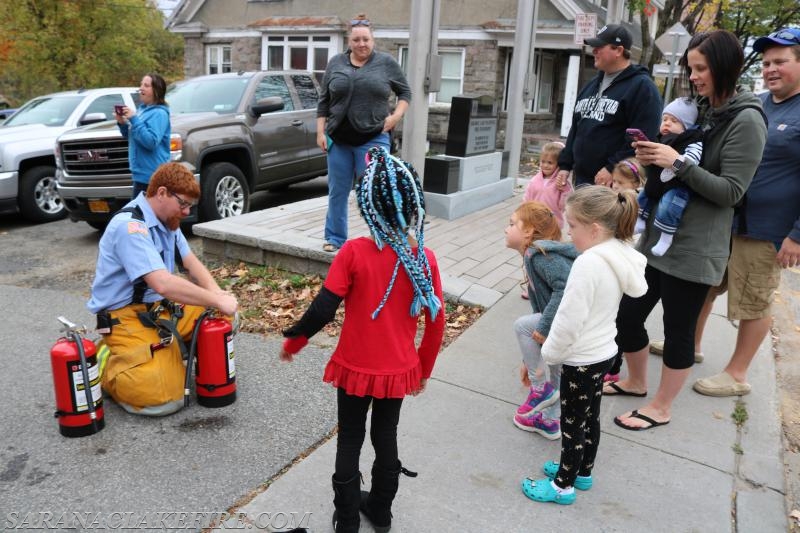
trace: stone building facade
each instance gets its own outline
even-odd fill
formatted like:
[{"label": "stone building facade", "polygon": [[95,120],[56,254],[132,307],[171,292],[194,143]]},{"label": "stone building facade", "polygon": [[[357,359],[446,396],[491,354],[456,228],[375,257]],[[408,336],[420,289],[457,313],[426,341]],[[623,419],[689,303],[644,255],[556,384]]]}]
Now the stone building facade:
[{"label": "stone building facade", "polygon": [[[297,68],[314,70],[320,79],[328,58],[346,49],[346,32],[353,13],[371,13],[377,49],[390,53],[402,64],[409,45],[410,2],[366,1],[354,0],[346,4],[332,0],[182,0],[168,21],[169,30],[183,35],[185,44],[185,75],[189,77],[227,70],[269,70],[273,68]],[[517,0],[496,0],[488,11],[484,0],[458,0],[456,9],[448,8],[449,0],[441,0],[442,6],[438,38],[440,54],[449,54],[451,82],[457,82],[457,94],[492,96],[498,102],[499,118],[497,144],[503,146],[506,114],[505,104],[513,45]],[[523,154],[537,151],[542,139],[558,138],[563,133],[562,118],[568,76],[577,77],[579,87],[595,74],[589,49],[574,42],[574,18],[576,13],[595,13],[600,27],[608,15],[607,9],[622,9],[623,0],[544,0],[538,9],[538,24],[534,43],[536,86],[525,118]],[[434,94],[429,99],[428,139],[432,151],[443,150],[449,116],[449,98]],[[570,56],[581,56],[580,67],[568,72]],[[629,21],[633,35],[637,35],[638,26]]]}]

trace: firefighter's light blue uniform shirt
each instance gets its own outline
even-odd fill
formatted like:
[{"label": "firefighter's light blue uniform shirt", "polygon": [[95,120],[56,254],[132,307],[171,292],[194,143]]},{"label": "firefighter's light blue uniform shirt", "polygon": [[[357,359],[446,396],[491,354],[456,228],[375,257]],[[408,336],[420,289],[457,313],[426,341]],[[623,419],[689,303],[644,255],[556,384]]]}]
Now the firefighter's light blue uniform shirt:
[{"label": "firefighter's light blue uniform shirt", "polygon": [[[160,222],[145,198],[144,193],[140,193],[135,199],[128,203],[126,207],[139,206],[144,216],[144,222],[135,220],[132,213],[121,213],[113,217],[100,240],[95,279],[92,286],[91,297],[87,303],[87,308],[94,314],[104,309],[111,310],[118,309],[132,303],[134,286],[135,281],[146,274],[157,270],[164,269],[171,273],[175,270],[175,247],[177,247],[181,257],[186,257],[191,251],[187,242],[180,229],[171,231]],[[148,287],[144,296],[144,302],[155,302],[164,298]]]}]

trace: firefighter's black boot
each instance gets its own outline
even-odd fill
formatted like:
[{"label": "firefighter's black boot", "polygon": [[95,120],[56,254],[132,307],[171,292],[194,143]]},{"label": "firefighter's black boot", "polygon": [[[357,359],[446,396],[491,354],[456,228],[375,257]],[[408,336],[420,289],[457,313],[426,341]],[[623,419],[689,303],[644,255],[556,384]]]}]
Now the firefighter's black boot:
[{"label": "firefighter's black boot", "polygon": [[377,533],[385,533],[390,531],[392,518],[391,507],[399,485],[399,477],[401,473],[415,478],[418,474],[403,468],[399,460],[395,469],[386,469],[374,463],[372,469],[372,482],[370,492],[362,491],[360,509],[369,520]]},{"label": "firefighter's black boot", "polygon": [[334,503],[335,509],[332,519],[333,526],[336,533],[358,533],[360,525],[360,517],[359,513],[360,499],[360,473],[357,473],[354,477],[346,481],[341,481],[337,480],[336,475],[332,476],[332,482],[334,493]]}]

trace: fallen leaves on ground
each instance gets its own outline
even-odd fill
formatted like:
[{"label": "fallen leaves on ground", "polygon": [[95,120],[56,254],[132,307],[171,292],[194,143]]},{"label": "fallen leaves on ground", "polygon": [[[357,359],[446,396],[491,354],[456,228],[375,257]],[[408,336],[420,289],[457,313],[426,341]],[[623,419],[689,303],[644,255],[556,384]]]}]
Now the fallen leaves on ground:
[{"label": "fallen leaves on ground", "polygon": [[[296,274],[270,267],[256,266],[241,263],[237,265],[228,264],[211,270],[212,275],[221,287],[234,293],[238,299],[242,321],[241,331],[281,336],[283,331],[299,320],[321,288],[324,279],[320,276]],[[456,305],[446,303],[446,324],[443,347],[448,345],[480,317],[485,310],[481,307],[460,304]],[[338,337],[344,316],[344,305],[337,310],[335,320],[324,327],[323,332],[332,337]],[[420,333],[424,326],[424,320],[420,318]]]}]

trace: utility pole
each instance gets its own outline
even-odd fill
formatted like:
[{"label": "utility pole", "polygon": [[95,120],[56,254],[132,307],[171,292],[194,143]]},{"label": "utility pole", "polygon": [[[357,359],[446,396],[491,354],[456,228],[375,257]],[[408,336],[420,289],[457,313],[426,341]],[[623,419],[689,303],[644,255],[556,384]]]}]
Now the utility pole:
[{"label": "utility pole", "polygon": [[537,0],[518,0],[517,15],[514,45],[509,84],[506,127],[504,149],[509,152],[508,169],[509,176],[516,178],[518,174],[521,154],[522,137],[526,110],[526,103],[530,98],[530,92],[533,79],[530,69],[532,47],[535,37],[534,14]]},{"label": "utility pole", "polygon": [[421,180],[424,180],[424,166],[426,151],[429,100],[429,93],[438,91],[441,73],[438,52],[439,0],[412,0],[407,69],[408,79],[412,94],[411,102],[403,122],[403,139],[401,153],[403,159],[412,163],[417,171]]}]

